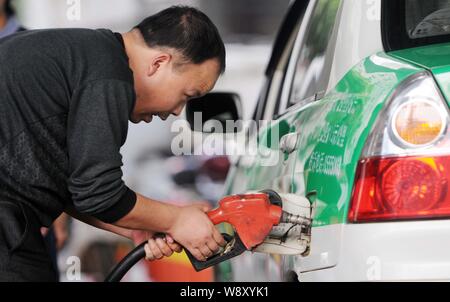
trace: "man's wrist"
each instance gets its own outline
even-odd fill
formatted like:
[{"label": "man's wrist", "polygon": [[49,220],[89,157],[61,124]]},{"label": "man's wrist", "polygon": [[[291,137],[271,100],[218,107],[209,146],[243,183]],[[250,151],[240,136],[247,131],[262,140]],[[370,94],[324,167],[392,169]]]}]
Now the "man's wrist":
[{"label": "man's wrist", "polygon": [[166,204],[169,215],[168,223],[164,231],[163,229],[163,232],[167,234],[171,234],[172,230],[178,219],[181,208],[178,206],[170,204]]}]

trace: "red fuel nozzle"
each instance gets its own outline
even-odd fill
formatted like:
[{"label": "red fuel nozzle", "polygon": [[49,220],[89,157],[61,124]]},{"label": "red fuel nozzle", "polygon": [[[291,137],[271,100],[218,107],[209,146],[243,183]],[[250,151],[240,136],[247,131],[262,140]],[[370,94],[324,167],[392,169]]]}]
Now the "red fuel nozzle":
[{"label": "red fuel nozzle", "polygon": [[245,247],[249,250],[262,243],[267,236],[271,231],[272,227],[279,224],[282,216],[282,208],[278,206],[271,204],[268,194],[247,194],[245,195],[238,195],[226,197],[219,202],[218,208],[209,212],[208,216],[215,225],[226,222],[232,225],[235,229]]}]

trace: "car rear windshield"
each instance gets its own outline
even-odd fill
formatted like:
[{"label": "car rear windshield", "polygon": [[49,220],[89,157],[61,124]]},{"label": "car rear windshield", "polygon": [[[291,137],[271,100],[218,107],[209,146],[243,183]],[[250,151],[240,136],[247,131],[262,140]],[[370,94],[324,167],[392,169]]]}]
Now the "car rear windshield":
[{"label": "car rear windshield", "polygon": [[382,9],[382,17],[383,37],[384,45],[387,51],[397,50],[433,44],[450,42],[450,0],[383,0]]}]

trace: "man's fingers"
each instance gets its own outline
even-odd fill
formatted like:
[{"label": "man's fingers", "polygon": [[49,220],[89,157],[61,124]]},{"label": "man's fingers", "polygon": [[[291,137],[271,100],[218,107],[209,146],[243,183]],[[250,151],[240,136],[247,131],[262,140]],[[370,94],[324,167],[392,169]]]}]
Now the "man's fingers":
[{"label": "man's fingers", "polygon": [[169,246],[171,250],[177,253],[180,253],[182,250],[182,246],[176,243],[168,243]]},{"label": "man's fingers", "polygon": [[214,254],[216,253],[220,250],[220,246],[213,240],[211,240],[207,242],[207,246],[213,253]]},{"label": "man's fingers", "polygon": [[154,239],[149,239],[148,244],[153,254],[155,259],[161,259],[163,257],[163,253],[161,252]]},{"label": "man's fingers", "polygon": [[200,248],[199,249],[202,255],[206,258],[205,260],[210,257],[213,256],[214,252],[207,246],[206,245]]},{"label": "man's fingers", "polygon": [[191,249],[189,249],[190,253],[199,261],[206,261],[206,260],[205,256],[201,253],[199,249],[195,248]]},{"label": "man's fingers", "polygon": [[173,253],[173,252],[165,241],[161,238],[157,238],[156,241],[156,243],[163,255],[167,257],[171,256]]},{"label": "man's fingers", "polygon": [[146,258],[146,260],[152,261],[150,260],[160,259],[164,257],[170,257],[173,253],[174,251],[178,252],[178,253],[182,251],[182,247],[178,244],[174,242],[175,243],[170,243],[166,242],[166,240],[162,238],[151,238],[145,246]]},{"label": "man's fingers", "polygon": [[172,250],[173,251],[178,252],[176,253],[181,253],[183,249],[183,247],[174,240],[170,235],[166,235],[166,241],[169,246]]},{"label": "man's fingers", "polygon": [[165,236],[167,243],[171,244],[175,243],[175,240],[169,235],[167,235]]},{"label": "man's fingers", "polygon": [[219,246],[224,247],[227,243],[225,239],[223,237],[220,232],[215,229],[215,231],[213,233],[213,237],[215,241]]},{"label": "man's fingers", "polygon": [[48,233],[49,231],[49,229],[45,227],[41,227],[40,229],[41,235],[45,237]]},{"label": "man's fingers", "polygon": [[145,259],[148,261],[151,261],[155,259],[153,254],[148,244],[147,243],[144,247],[146,255]]}]

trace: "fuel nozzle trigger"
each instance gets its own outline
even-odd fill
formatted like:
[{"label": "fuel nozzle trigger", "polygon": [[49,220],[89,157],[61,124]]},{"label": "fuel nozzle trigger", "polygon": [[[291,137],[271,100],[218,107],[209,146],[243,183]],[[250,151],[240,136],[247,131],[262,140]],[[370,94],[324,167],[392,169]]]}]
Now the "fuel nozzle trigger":
[{"label": "fuel nozzle trigger", "polygon": [[242,242],[237,233],[232,236],[226,233],[221,234],[227,242],[227,245],[217,254],[209,258],[205,261],[200,261],[195,258],[187,249],[186,253],[192,264],[194,268],[197,272],[218,264],[225,261],[240,255],[247,250],[245,246]]},{"label": "fuel nozzle trigger", "polygon": [[219,203],[219,207],[207,213],[214,226],[223,223],[228,223],[232,225],[235,230],[234,236],[227,234],[222,234],[228,243],[222,251],[204,261],[198,261],[190,252],[186,250],[188,256],[196,271],[202,270],[237,256],[241,254],[245,251],[250,251],[264,241],[274,226],[279,224],[283,214],[281,206],[273,203],[274,196],[266,192],[262,192],[264,193],[229,196],[222,199]]}]

